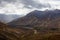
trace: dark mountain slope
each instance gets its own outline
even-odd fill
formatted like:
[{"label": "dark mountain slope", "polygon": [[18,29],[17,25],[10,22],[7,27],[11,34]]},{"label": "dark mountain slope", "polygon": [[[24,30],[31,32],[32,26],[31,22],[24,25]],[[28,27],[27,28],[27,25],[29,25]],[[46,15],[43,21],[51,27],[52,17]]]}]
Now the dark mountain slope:
[{"label": "dark mountain slope", "polygon": [[11,25],[9,26],[20,27],[28,27],[30,28],[33,27],[31,28],[36,27],[44,27],[51,28],[52,27],[53,28],[60,27],[60,10],[54,10],[50,11],[52,10],[46,11],[40,11],[36,10],[34,11],[33,11],[28,14],[24,17],[17,19],[7,24]]}]

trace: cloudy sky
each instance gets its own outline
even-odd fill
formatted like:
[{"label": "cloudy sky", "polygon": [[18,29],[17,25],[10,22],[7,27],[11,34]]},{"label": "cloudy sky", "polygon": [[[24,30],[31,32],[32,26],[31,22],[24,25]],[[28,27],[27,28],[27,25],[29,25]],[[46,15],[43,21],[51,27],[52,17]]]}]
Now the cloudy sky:
[{"label": "cloudy sky", "polygon": [[34,10],[42,10],[42,11],[47,9],[51,9],[49,10],[54,9],[60,9],[60,0],[0,0],[0,14],[18,14],[23,15],[24,13],[24,15]]}]

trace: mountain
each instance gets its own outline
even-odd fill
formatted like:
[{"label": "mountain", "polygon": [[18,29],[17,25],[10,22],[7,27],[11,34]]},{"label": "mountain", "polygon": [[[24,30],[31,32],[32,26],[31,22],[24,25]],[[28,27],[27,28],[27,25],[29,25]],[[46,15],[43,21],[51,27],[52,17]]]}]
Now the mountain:
[{"label": "mountain", "polygon": [[[23,27],[21,26],[27,27],[25,26],[30,27],[35,27],[33,26],[28,25],[24,24],[22,25],[18,25],[15,27],[14,25],[14,29],[12,25],[12,27],[8,25],[1,22],[0,23],[0,40],[60,40],[60,30],[56,31],[51,31],[47,30],[48,32],[45,31],[41,32],[42,31],[36,32],[36,30],[35,29],[31,29],[19,28],[15,28],[19,26],[20,28],[20,26]],[[40,27],[38,24],[37,28],[39,26]],[[22,18],[24,18],[23,16]],[[31,20],[32,20],[32,19],[31,18]],[[38,21],[37,20],[37,22],[38,22]],[[59,22],[59,21],[58,20],[58,22]],[[20,22],[19,21],[19,23],[20,23]],[[36,25],[35,24],[35,26],[36,26]],[[54,30],[55,30],[55,29],[54,28]]]},{"label": "mountain", "polygon": [[8,23],[8,26],[9,24],[12,28],[12,26],[18,28],[24,28],[31,29],[44,30],[44,31],[47,30],[59,30],[60,28],[60,10],[54,10],[42,11],[40,11],[36,10],[31,12],[25,16],[12,21],[13,22]]},{"label": "mountain", "polygon": [[22,15],[11,14],[9,15],[4,14],[0,14],[0,21],[6,23],[7,23],[17,18],[22,17]]}]

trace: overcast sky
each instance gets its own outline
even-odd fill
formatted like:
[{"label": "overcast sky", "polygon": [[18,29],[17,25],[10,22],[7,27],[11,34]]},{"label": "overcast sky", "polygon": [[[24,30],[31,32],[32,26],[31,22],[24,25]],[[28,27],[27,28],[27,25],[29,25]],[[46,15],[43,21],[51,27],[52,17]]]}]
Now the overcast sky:
[{"label": "overcast sky", "polygon": [[34,10],[40,10],[53,9],[60,9],[60,0],[0,0],[0,13],[4,14],[2,13],[7,14],[18,14],[23,15],[21,14],[26,14]]}]

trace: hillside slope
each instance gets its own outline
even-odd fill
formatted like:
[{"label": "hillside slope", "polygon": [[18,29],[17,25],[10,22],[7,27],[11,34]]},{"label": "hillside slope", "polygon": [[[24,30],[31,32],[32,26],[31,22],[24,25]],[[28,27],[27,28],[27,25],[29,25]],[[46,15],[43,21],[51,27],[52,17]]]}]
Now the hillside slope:
[{"label": "hillside slope", "polygon": [[10,27],[10,26],[0,22],[0,40],[60,40],[60,31],[48,31],[50,30],[46,31],[41,32],[43,31],[37,31],[34,29],[30,29],[20,28],[16,28]]}]

